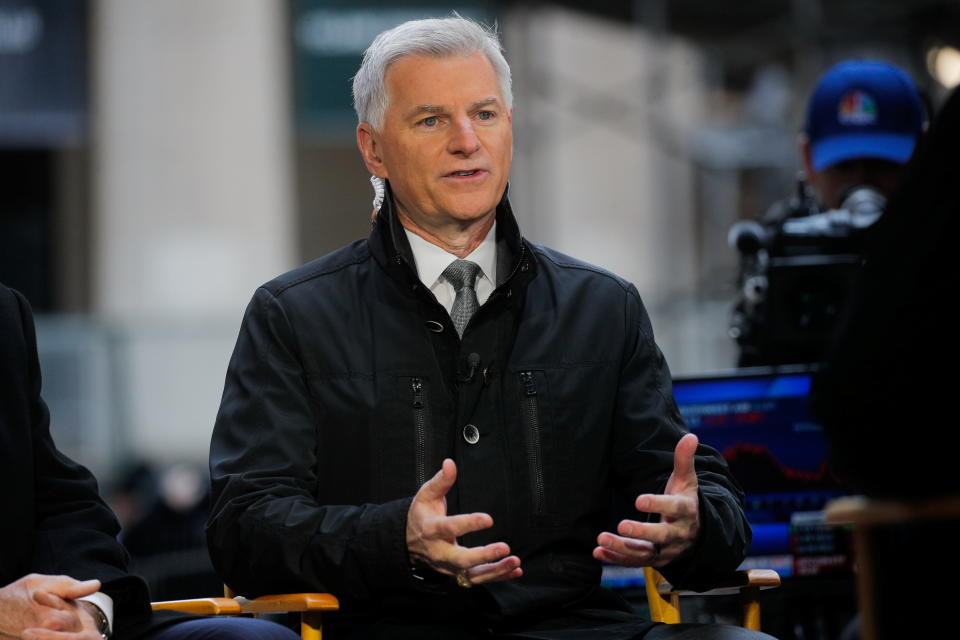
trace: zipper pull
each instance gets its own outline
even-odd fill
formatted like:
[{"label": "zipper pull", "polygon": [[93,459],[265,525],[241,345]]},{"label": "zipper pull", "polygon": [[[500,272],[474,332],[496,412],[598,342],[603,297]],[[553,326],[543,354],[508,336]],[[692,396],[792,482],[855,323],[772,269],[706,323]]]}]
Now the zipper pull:
[{"label": "zipper pull", "polygon": [[534,377],[532,372],[522,372],[520,375],[524,385],[525,389],[525,394],[529,397],[538,395],[534,383]]},{"label": "zipper pull", "polygon": [[418,409],[422,409],[424,405],[422,399],[422,380],[419,378],[413,378],[412,383],[412,388],[414,396],[413,401],[413,408]]},{"label": "zipper pull", "polygon": [[467,357],[468,371],[467,376],[460,381],[462,382],[470,383],[473,379],[480,362],[480,355],[472,351]]}]

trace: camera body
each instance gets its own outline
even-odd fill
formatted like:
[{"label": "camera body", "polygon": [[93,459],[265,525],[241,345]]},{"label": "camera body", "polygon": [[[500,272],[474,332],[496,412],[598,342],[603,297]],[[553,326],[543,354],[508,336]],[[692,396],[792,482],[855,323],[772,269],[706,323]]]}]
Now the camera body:
[{"label": "camera body", "polygon": [[739,346],[738,367],[817,363],[822,361],[840,316],[849,297],[861,265],[867,229],[881,216],[887,199],[870,186],[856,186],[847,190],[839,209],[820,211],[804,183],[800,182],[796,194],[788,201],[775,204],[762,221],[741,221],[731,228],[727,241],[740,252],[737,299],[732,312],[729,333]]}]

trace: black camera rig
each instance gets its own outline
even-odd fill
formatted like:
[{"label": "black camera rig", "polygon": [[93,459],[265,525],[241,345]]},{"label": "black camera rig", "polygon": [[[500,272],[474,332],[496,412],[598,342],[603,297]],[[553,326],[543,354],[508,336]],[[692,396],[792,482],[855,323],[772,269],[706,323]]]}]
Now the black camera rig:
[{"label": "black camera rig", "polygon": [[886,203],[885,197],[870,186],[857,186],[847,190],[838,209],[820,211],[802,180],[789,201],[776,203],[761,221],[740,221],[729,230],[728,243],[740,252],[737,299],[732,312],[729,334],[739,345],[738,367],[816,363],[822,360],[841,313],[848,298],[862,261],[866,231],[881,215]]}]

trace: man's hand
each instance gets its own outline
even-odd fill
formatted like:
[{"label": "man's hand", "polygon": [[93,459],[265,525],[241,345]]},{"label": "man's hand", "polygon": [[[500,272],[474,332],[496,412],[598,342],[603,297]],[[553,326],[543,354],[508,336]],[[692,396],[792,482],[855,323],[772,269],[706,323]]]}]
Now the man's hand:
[{"label": "man's hand", "polygon": [[92,616],[73,602],[78,598],[97,592],[101,586],[98,580],[78,581],[67,576],[55,576],[30,574],[0,589],[0,635],[22,638],[29,640],[98,640],[100,636]]},{"label": "man's hand", "polygon": [[501,541],[481,547],[466,548],[458,544],[456,538],[471,532],[486,529],[493,525],[493,517],[484,513],[476,513],[448,516],[445,496],[456,481],[457,471],[455,463],[449,459],[445,459],[439,472],[419,489],[408,511],[406,531],[407,548],[412,561],[426,565],[436,571],[448,575],[463,574],[473,584],[519,578],[522,574],[519,558],[510,554],[509,546]]},{"label": "man's hand", "polygon": [[623,566],[636,567],[647,566],[662,567],[687,552],[696,541],[700,529],[698,491],[698,482],[694,466],[694,456],[699,440],[694,434],[686,434],[678,443],[675,450],[674,467],[663,495],[643,494],[636,499],[635,506],[638,511],[661,514],[661,521],[657,523],[645,523],[624,519],[617,527],[618,535],[608,532],[601,533],[597,540],[599,546],[594,549],[593,556],[598,560]]}]

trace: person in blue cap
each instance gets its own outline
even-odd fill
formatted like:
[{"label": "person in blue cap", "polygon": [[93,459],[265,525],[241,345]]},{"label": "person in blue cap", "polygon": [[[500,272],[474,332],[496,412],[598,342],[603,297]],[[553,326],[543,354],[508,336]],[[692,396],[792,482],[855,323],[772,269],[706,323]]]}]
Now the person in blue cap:
[{"label": "person in blue cap", "polygon": [[867,60],[851,60],[836,64],[820,77],[808,104],[805,128],[799,143],[804,173],[808,185],[814,189],[821,208],[834,209],[841,207],[843,196],[853,187],[864,185],[874,187],[885,196],[889,196],[899,180],[904,165],[911,156],[917,141],[926,126],[925,107],[915,84],[905,72],[886,62]]},{"label": "person in blue cap", "polygon": [[867,60],[848,60],[831,67],[821,76],[809,100],[799,146],[803,174],[794,197],[773,204],[760,221],[740,221],[731,229],[729,240],[742,253],[738,284],[740,293],[734,305],[729,332],[739,345],[738,367],[820,363],[859,267],[866,232],[883,212],[926,125],[925,104],[914,82],[905,72],[886,62]]}]

